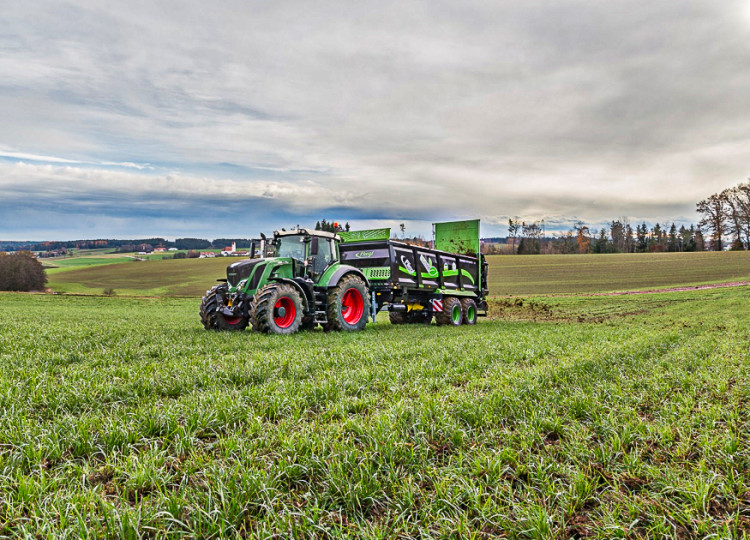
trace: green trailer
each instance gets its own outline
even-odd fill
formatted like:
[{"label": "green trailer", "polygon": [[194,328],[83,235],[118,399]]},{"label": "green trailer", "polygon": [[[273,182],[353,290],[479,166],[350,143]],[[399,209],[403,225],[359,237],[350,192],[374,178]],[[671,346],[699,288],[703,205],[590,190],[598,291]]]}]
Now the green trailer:
[{"label": "green trailer", "polygon": [[487,263],[479,252],[479,220],[434,224],[434,248],[413,245],[391,239],[389,229],[354,232],[350,234],[342,233],[343,242],[340,248],[342,262],[361,270],[370,282],[369,291],[373,313],[382,310],[388,311],[391,322],[395,324],[428,323],[434,318],[438,325],[474,324],[478,317],[487,315]]}]

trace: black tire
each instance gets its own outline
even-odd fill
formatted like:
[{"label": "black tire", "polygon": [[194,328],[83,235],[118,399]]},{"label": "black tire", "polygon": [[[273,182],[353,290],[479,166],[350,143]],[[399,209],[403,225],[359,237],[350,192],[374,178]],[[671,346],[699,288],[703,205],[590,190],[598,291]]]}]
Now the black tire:
[{"label": "black tire", "polygon": [[258,291],[254,298],[251,314],[251,319],[254,330],[263,333],[269,333],[285,335],[292,334],[298,331],[301,326],[304,307],[302,297],[293,286],[284,284],[269,284]]},{"label": "black tire", "polygon": [[367,289],[364,281],[356,275],[347,275],[341,279],[337,285],[329,290],[327,302],[327,321],[326,330],[360,331],[364,329],[367,322],[370,306]]},{"label": "black tire", "polygon": [[463,319],[463,323],[468,325],[472,325],[476,324],[477,320],[477,307],[476,303],[473,299],[469,298],[464,298],[460,300],[462,309]]},{"label": "black tire", "polygon": [[443,310],[435,314],[435,318],[437,325],[441,326],[445,325],[456,326],[461,326],[463,319],[463,313],[461,303],[457,297],[443,297]]},{"label": "black tire", "polygon": [[210,330],[223,330],[236,331],[243,330],[248,326],[249,322],[248,318],[242,317],[228,318],[218,310],[225,305],[228,291],[228,284],[220,284],[207,291],[201,302],[200,309],[201,320],[205,329]]},{"label": "black tire", "polygon": [[391,324],[398,325],[406,324],[407,320],[406,316],[406,312],[395,312],[391,311],[389,314],[389,319]]}]

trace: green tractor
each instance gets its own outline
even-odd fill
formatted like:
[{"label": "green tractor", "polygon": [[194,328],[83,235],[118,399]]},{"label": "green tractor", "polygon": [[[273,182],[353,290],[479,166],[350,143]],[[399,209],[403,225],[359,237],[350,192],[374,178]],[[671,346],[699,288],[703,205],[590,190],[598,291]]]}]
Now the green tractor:
[{"label": "green tractor", "polygon": [[[357,331],[363,329],[367,323],[371,305],[368,295],[369,282],[360,269],[341,263],[339,248],[340,237],[334,233],[304,229],[277,232],[267,247],[265,236],[261,244],[261,258],[238,261],[228,266],[226,279],[218,280],[224,282],[208,290],[201,303],[200,314],[205,329],[224,330],[245,330],[249,324],[257,332],[279,334],[292,334],[301,329],[314,329],[319,323],[327,330]],[[265,257],[270,246],[273,256]]]}]

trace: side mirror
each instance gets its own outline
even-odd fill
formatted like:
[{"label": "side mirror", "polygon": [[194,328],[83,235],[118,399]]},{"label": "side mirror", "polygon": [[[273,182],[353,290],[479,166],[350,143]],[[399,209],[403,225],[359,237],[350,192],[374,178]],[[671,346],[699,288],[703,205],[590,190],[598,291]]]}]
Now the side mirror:
[{"label": "side mirror", "polygon": [[310,255],[315,257],[318,253],[319,249],[319,238],[317,237],[312,237],[310,247]]}]

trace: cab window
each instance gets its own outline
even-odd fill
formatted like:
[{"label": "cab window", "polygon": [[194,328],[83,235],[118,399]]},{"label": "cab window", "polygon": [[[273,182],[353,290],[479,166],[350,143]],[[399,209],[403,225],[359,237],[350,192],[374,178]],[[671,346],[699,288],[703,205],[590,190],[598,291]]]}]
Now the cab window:
[{"label": "cab window", "polygon": [[313,271],[316,273],[322,273],[329,264],[333,261],[334,253],[332,250],[332,245],[330,240],[320,238],[318,246],[318,254],[315,259],[313,267]]},{"label": "cab window", "polygon": [[282,257],[291,257],[299,260],[303,260],[305,255],[305,247],[304,236],[286,236],[280,237],[277,241],[277,256]]}]

